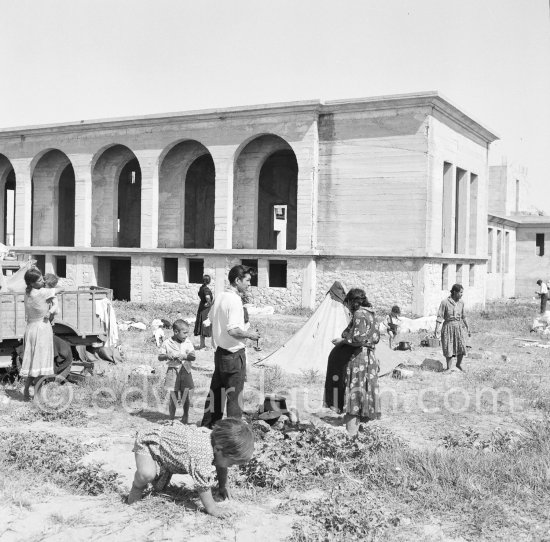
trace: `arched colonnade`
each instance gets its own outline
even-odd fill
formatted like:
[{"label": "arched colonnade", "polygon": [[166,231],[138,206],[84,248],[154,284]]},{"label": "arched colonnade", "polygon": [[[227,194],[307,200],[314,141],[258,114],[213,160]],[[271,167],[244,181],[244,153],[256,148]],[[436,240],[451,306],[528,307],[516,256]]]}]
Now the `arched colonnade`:
[{"label": "arched colonnade", "polygon": [[[143,238],[149,236],[148,247],[209,249],[215,247],[216,214],[223,205],[216,206],[216,175],[231,177],[232,194],[219,194],[233,208],[226,214],[232,225],[223,225],[230,233],[231,248],[276,249],[277,244],[273,226],[274,206],[286,206],[286,249],[295,249],[297,244],[298,161],[292,146],[282,138],[273,134],[261,134],[249,138],[236,149],[226,171],[216,172],[216,161],[207,147],[198,141],[186,139],[174,142],[157,154],[133,150],[126,145],[115,143],[99,149],[90,159],[80,162],[56,148],[45,149],[33,157],[29,165],[30,187],[18,186],[18,171],[8,156],[0,153],[0,243],[21,245],[29,236],[31,246],[143,247]],[[26,211],[30,219],[28,235],[17,233],[17,215]],[[147,192],[142,179],[145,174],[157,179],[155,188]],[[158,222],[145,224],[144,217],[155,214]],[[89,214],[79,212],[89,199]],[[80,240],[87,238],[80,232],[88,230],[88,244]],[[79,189],[79,183],[89,190]]]}]

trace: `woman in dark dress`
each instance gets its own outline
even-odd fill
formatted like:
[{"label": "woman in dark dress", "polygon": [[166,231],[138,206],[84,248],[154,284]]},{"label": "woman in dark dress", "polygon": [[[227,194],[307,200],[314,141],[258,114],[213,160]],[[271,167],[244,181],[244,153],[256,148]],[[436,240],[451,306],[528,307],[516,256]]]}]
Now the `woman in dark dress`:
[{"label": "woman in dark dress", "polygon": [[205,348],[205,337],[211,337],[211,326],[204,326],[203,322],[208,319],[208,315],[213,302],[213,294],[208,286],[211,281],[211,277],[208,275],[203,275],[203,282],[198,292],[198,295],[200,299],[200,303],[198,309],[194,331],[194,336],[200,336],[200,344],[199,349]]},{"label": "woman in dark dress", "polygon": [[373,309],[367,306],[368,302],[364,290],[356,288],[350,290],[344,299],[344,305],[350,310],[351,320],[341,337],[333,340],[334,347],[329,356],[325,386],[324,405],[340,413],[345,413],[344,419],[348,433],[355,436],[360,422],[380,418],[380,408],[378,378],[379,365],[375,355],[375,346],[379,340],[379,334]]}]

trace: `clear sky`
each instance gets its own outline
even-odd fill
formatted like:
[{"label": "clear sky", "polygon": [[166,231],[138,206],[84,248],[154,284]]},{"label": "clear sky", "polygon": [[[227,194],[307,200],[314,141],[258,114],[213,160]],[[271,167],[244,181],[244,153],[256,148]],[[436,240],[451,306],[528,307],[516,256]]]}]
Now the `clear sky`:
[{"label": "clear sky", "polygon": [[532,203],[550,213],[550,25],[549,0],[156,0],[0,0],[0,127],[4,127],[294,100],[351,98],[431,90],[437,90],[503,139],[493,147],[491,161],[500,164],[502,154],[528,168]]}]

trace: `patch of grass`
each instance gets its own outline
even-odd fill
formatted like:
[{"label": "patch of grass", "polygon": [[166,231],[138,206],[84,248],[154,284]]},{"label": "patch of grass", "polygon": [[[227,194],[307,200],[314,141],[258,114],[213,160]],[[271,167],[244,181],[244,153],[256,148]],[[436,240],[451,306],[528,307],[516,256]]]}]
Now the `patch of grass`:
[{"label": "patch of grass", "polygon": [[88,417],[85,412],[72,406],[65,409],[51,412],[42,409],[34,403],[27,407],[18,410],[15,417],[18,421],[29,423],[37,421],[56,422],[64,426],[77,427],[85,427],[88,423]]},{"label": "patch of grass", "polygon": [[88,450],[82,444],[70,441],[50,433],[35,432],[8,433],[3,431],[0,435],[0,463],[10,470],[29,471],[42,476],[46,476],[54,483],[61,487],[68,488],[78,493],[93,495],[99,495],[107,492],[118,491],[119,487],[119,477],[117,473],[104,470],[99,463],[85,463],[80,462]]}]

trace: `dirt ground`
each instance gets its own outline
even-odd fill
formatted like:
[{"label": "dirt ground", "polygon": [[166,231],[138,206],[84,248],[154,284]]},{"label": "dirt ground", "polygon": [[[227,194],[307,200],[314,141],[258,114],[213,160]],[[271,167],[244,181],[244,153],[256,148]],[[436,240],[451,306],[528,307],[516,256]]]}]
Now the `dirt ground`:
[{"label": "dirt ground", "polygon": [[[2,508],[1,541],[47,541],[114,540],[118,542],[176,540],[213,541],[283,541],[291,535],[293,523],[301,520],[277,508],[290,496],[284,493],[268,497],[241,490],[234,500],[219,504],[234,512],[230,520],[222,521],[203,514],[187,476],[174,476],[170,487],[164,495],[147,497],[135,506],[126,506],[123,495],[130,487],[134,469],[132,445],[136,429],[167,422],[167,408],[145,409],[130,414],[121,409],[102,413],[96,408],[86,408],[87,422],[84,427],[72,427],[53,422],[37,421],[14,425],[13,420],[21,409],[30,408],[23,402],[19,387],[7,386],[0,393],[0,429],[15,431],[52,432],[57,435],[96,445],[85,460],[102,462],[105,468],[119,472],[124,487],[121,496],[80,496],[58,487],[10,488],[9,473],[4,473],[4,496],[10,492],[10,497]],[[420,366],[424,358],[443,359],[439,349],[420,347],[421,333],[405,337],[413,342],[413,351],[400,353],[403,366],[410,371],[404,379],[385,377],[380,379],[383,417],[375,423],[387,428],[414,447],[431,449],[441,445],[444,435],[471,427],[484,436],[498,430],[522,432],[519,420],[540,417],[541,411],[532,404],[532,393],[547,385],[550,374],[550,350],[536,345],[526,326],[516,332],[492,331],[489,324],[472,336],[470,355],[465,361],[465,372],[456,371],[446,374],[422,370]],[[294,390],[294,402],[302,421],[341,427],[341,418],[321,406],[324,374],[318,373],[280,383]],[[453,531],[436,517],[428,523],[406,522],[398,538],[430,541],[460,540],[447,534]],[[127,374],[132,367],[151,362],[143,350],[143,337],[135,333],[125,335],[125,368],[117,368],[118,374]],[[267,329],[286,328],[268,346],[272,348],[280,343],[305,321],[305,317],[274,314],[258,321]],[[213,350],[198,351],[195,372],[197,386],[206,386],[213,368]],[[260,354],[251,350],[247,403],[247,408],[253,410],[260,396],[257,388],[262,372],[251,365]],[[191,423],[200,420],[203,398],[198,396],[191,412]],[[495,387],[502,378],[512,391],[495,395],[487,391]],[[528,370],[533,389],[526,389],[521,380],[524,370]],[[316,498],[308,493],[297,496],[303,499]]]}]

